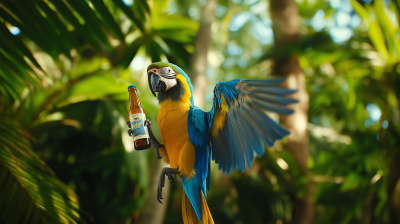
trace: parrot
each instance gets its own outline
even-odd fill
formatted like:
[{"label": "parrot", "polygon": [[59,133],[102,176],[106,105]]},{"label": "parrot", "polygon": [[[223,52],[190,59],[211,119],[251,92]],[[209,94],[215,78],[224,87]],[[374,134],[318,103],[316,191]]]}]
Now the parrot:
[{"label": "parrot", "polygon": [[172,175],[179,175],[183,186],[182,201],[182,216],[184,224],[214,223],[207,202],[207,193],[210,189],[210,165],[212,160],[217,164],[219,169],[228,174],[235,170],[244,171],[246,167],[251,168],[255,155],[261,156],[264,152],[264,143],[271,148],[276,140],[280,140],[291,133],[265,113],[272,112],[285,115],[291,115],[294,111],[285,106],[299,101],[285,96],[294,93],[298,90],[284,89],[278,87],[286,78],[275,78],[260,80],[247,80],[237,79],[230,81],[217,83],[214,89],[214,96],[211,110],[206,112],[194,105],[193,88],[189,77],[179,66],[166,62],[156,62],[149,65],[147,69],[148,82],[151,92],[158,100],[160,107],[157,120],[161,138],[161,144],[152,132],[150,120],[146,120],[145,124],[148,128],[151,143],[158,159],[164,158],[165,162],[171,166],[163,168],[158,179],[157,194],[157,200],[161,203],[163,189],[166,175],[171,183],[174,179]]}]

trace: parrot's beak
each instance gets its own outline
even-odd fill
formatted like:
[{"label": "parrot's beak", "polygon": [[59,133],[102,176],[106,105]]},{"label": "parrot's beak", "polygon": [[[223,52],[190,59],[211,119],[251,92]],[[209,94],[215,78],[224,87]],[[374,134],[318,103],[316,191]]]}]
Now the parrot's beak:
[{"label": "parrot's beak", "polygon": [[148,76],[148,81],[150,89],[153,95],[156,97],[155,91],[156,92],[164,92],[166,90],[166,86],[165,82],[162,81],[160,76],[151,72],[150,72]]}]

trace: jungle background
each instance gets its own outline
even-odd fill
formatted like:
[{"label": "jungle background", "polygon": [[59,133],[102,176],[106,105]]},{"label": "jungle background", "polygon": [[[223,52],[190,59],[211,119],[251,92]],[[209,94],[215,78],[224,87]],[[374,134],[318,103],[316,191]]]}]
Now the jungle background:
[{"label": "jungle background", "polygon": [[287,117],[275,117],[293,133],[256,159],[251,169],[226,175],[212,162],[211,190],[208,194],[208,204],[215,222],[241,224],[328,223],[400,223],[400,40],[400,0],[190,0],[95,0],[75,1],[53,0],[0,0],[0,223],[121,223],[172,224],[181,223],[181,184],[178,180],[164,188],[164,205],[158,204],[155,194],[157,175],[166,164],[156,159],[153,150],[135,151],[125,123],[128,118],[128,84],[135,84],[147,116],[158,135],[156,118],[159,106],[148,87],[145,69],[151,62],[166,61],[176,64],[188,73],[194,85],[196,104],[208,111],[211,107],[213,88],[217,82],[235,79],[261,79],[277,76],[288,77],[282,87],[300,89],[293,97],[301,101],[293,107],[297,113]]}]

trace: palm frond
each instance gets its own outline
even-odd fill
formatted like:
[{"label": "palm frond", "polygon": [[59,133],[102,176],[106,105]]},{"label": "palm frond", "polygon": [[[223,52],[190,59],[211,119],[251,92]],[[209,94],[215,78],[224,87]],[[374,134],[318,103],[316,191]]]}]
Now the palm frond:
[{"label": "palm frond", "polygon": [[0,123],[0,161],[0,223],[79,223],[83,222],[79,214],[78,198],[72,190],[56,178],[52,172],[39,158],[31,149],[28,141],[29,135],[25,132],[16,124],[10,121],[1,118]]},{"label": "palm frond", "polygon": [[[169,60],[176,61],[185,64],[189,54],[183,45],[191,42],[198,27],[197,23],[185,17],[180,16],[166,15],[163,11],[166,6],[165,2],[159,6],[153,6],[155,13],[150,13],[150,8],[145,0],[136,0],[132,6],[125,5],[122,0],[112,1],[65,1],[51,0],[47,1],[35,0],[28,1],[23,5],[11,0],[5,0],[0,3],[0,80],[2,84],[0,91],[7,101],[18,100],[21,89],[31,84],[41,84],[41,75],[36,73],[41,69],[32,52],[40,49],[50,55],[56,64],[60,64],[60,53],[68,58],[72,57],[71,50],[75,48],[79,52],[89,48],[95,53],[107,57],[113,66],[120,66],[125,70],[133,59],[140,46],[144,46],[148,55],[154,60],[161,60],[161,56],[167,56]],[[122,31],[122,20],[118,17],[113,17],[111,9],[121,12],[133,25],[128,30]],[[140,33],[135,40],[127,45],[126,41],[127,36],[137,31]],[[17,27],[22,31],[18,36],[13,36],[7,29],[13,26]],[[168,46],[171,41],[173,45]]]}]

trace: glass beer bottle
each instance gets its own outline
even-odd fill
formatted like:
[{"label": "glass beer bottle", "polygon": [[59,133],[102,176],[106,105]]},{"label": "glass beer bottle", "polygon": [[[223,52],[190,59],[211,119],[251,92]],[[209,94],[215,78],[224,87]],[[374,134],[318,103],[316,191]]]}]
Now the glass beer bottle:
[{"label": "glass beer bottle", "polygon": [[143,150],[151,147],[147,126],[144,123],[146,119],[145,111],[144,110],[141,105],[140,100],[137,93],[136,86],[134,85],[130,85],[128,86],[129,98],[130,107],[129,114],[129,119],[131,124],[131,128],[133,135],[134,144],[135,150]]}]

